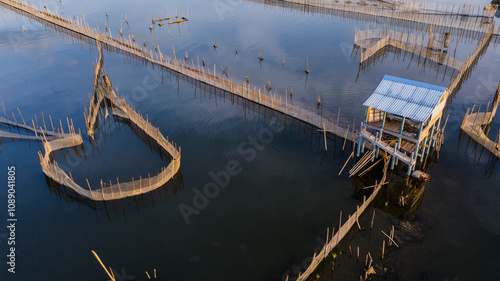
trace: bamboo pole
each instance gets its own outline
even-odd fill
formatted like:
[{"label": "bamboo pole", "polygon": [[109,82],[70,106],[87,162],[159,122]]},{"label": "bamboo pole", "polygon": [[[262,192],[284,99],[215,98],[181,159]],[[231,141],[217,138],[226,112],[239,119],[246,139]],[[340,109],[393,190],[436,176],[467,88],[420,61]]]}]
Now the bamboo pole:
[{"label": "bamboo pole", "polygon": [[7,115],[5,109],[3,102],[2,101],[2,106],[5,117],[6,120],[8,121]]},{"label": "bamboo pole", "polygon": [[396,245],[396,247],[400,248],[399,247],[399,246],[394,240],[391,236],[387,235],[384,231],[381,231],[386,237],[390,239],[390,241]]},{"label": "bamboo pole", "polygon": [[101,188],[101,189],[103,201],[105,201],[104,193],[103,189],[103,185],[102,178],[100,182]]},{"label": "bamboo pole", "polygon": [[323,127],[324,137],[325,151],[327,151],[327,146],[326,133],[325,124],[323,121]]},{"label": "bamboo pole", "polygon": [[93,249],[92,252],[105,271],[111,279],[112,281],[116,281],[115,277],[111,274],[110,273],[104,265],[103,263],[97,254]]},{"label": "bamboo pole", "polygon": [[375,216],[375,210],[373,210],[373,213],[371,223],[370,229],[373,229],[373,225]]},{"label": "bamboo pole", "polygon": [[382,253],[382,259],[384,259],[385,247],[385,240],[383,240]]},{"label": "bamboo pole", "polygon": [[340,176],[340,175],[348,163],[351,158],[354,154],[354,151],[353,151],[348,158],[340,171],[338,175]]}]

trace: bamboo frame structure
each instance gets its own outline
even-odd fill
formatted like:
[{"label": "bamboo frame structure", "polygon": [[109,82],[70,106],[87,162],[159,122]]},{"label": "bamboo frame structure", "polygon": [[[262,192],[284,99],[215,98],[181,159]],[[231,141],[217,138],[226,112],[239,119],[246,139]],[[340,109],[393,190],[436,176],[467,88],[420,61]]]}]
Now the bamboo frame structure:
[{"label": "bamboo frame structure", "polygon": [[113,184],[105,187],[101,179],[100,189],[92,189],[87,179],[88,190],[81,187],[59,167],[55,161],[51,160],[50,156],[52,152],[62,149],[80,145],[83,143],[81,134],[76,134],[74,128],[70,127],[70,135],[61,135],[58,139],[51,141],[43,141],[45,154],[39,153],[40,160],[43,172],[54,181],[70,188],[80,195],[89,199],[96,201],[114,200],[138,195],[149,192],[162,186],[172,179],[180,168],[181,148],[176,146],[174,142],[169,142],[161,133],[158,128],[152,126],[150,122],[146,120],[113,91],[109,78],[105,75],[101,75],[103,71],[102,68],[103,62],[102,50],[99,46],[100,52],[100,56],[99,63],[96,67],[96,77],[98,81],[95,94],[96,98],[99,102],[95,103],[91,102],[91,106],[89,112],[91,118],[87,118],[86,123],[89,135],[93,135],[93,129],[97,121],[97,117],[105,100],[109,101],[112,105],[112,111],[113,115],[129,120],[166,151],[171,155],[172,159],[167,167],[162,168],[162,171],[155,176],[146,178],[141,177],[138,184],[139,188],[134,187],[137,183],[132,178],[132,182],[117,182],[118,190],[112,188]]},{"label": "bamboo frame structure", "polygon": [[461,125],[461,129],[466,133],[479,144],[488,150],[494,155],[500,159],[500,140],[498,134],[494,140],[489,139],[487,133],[486,134],[482,126],[488,127],[492,122],[499,104],[500,100],[500,82],[492,104],[491,111],[488,110],[488,106],[485,112],[480,112],[481,105],[475,113],[473,106],[472,111],[469,107]]}]

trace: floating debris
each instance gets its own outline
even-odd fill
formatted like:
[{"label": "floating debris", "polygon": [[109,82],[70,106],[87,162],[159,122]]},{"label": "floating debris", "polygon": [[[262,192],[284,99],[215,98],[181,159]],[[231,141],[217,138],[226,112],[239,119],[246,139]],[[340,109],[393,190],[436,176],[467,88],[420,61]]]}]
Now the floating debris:
[{"label": "floating debris", "polygon": [[165,17],[167,18],[160,18],[156,20],[153,20],[153,22],[160,22],[163,21],[172,19],[169,17]]},{"label": "floating debris", "polygon": [[258,59],[261,61],[265,59],[262,57],[262,49],[260,49],[260,53],[258,57]]},{"label": "floating debris", "polygon": [[400,207],[404,207],[406,204],[406,197],[408,196],[403,196],[403,192],[402,190],[401,194],[398,199],[398,204]]},{"label": "floating debris", "polygon": [[188,21],[184,19],[179,19],[181,20],[172,21],[174,22],[170,22],[167,24],[173,24],[180,23],[184,21]]},{"label": "floating debris", "polygon": [[430,179],[430,176],[426,173],[423,172],[419,170],[414,171],[411,175],[412,177],[417,179],[426,181]]}]

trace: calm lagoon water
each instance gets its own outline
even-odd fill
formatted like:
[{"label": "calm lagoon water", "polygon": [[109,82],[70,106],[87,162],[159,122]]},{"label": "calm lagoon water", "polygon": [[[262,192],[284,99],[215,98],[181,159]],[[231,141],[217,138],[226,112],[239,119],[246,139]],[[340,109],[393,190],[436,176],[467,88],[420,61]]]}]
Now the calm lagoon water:
[{"label": "calm lagoon water", "polygon": [[[351,144],[343,152],[341,139],[330,138],[326,154],[322,137],[317,130],[287,119],[286,128],[282,117],[268,110],[248,110],[228,99],[224,100],[141,63],[131,64],[117,54],[105,53],[105,70],[118,92],[167,136],[182,147],[181,173],[164,188],[140,197],[104,205],[78,201],[69,190],[49,186],[41,170],[37,154],[40,145],[32,142],[4,142],[0,156],[1,182],[5,183],[7,166],[15,165],[17,178],[16,275],[7,274],[5,262],[1,267],[0,280],[108,280],[91,253],[92,249],[121,276],[136,276],[136,280],[146,280],[145,270],[157,269],[159,280],[279,280],[299,269],[324,237],[326,228],[338,225],[339,212],[352,213],[360,202],[355,194],[354,181],[338,173],[350,153]],[[135,34],[139,44],[144,39],[149,47],[156,42],[165,54],[171,54],[173,45],[179,58],[187,52],[196,65],[196,55],[218,70],[227,66],[229,77],[242,81],[247,75],[254,86],[269,82],[282,95],[293,86],[293,102],[328,116],[337,116],[340,107],[341,124],[358,124],[364,113],[363,104],[385,74],[446,86],[451,82],[449,77],[404,58],[389,53],[366,71],[359,73],[359,55],[352,54],[354,29],[373,28],[373,24],[278,9],[253,2],[193,1],[84,1],[45,2],[48,8],[61,14],[81,16],[83,11],[90,26],[109,27],[114,36],[118,35],[121,17],[124,36]],[[450,116],[446,129],[445,143],[439,157],[426,171],[433,177],[425,186],[425,194],[414,214],[422,221],[424,238],[416,243],[407,243],[389,255],[399,280],[498,280],[496,269],[500,261],[500,224],[496,216],[500,211],[499,167],[485,175],[489,154],[475,155],[472,142],[459,142],[460,124],[468,107],[491,100],[498,83],[499,49],[493,40],[448,110]],[[83,111],[92,90],[93,66],[99,52],[9,11],[3,9],[0,30],[0,98],[8,113],[20,109],[25,119],[49,115],[56,120],[70,118],[86,137]],[[95,151],[85,139],[81,161],[70,151],[58,154],[56,159],[84,186],[86,177],[97,186],[99,179],[124,181],[157,172],[169,162],[138,138],[128,126],[111,119],[102,125]],[[392,220],[402,212],[387,212],[379,208],[373,233],[352,231],[340,246],[360,245],[363,255],[369,250],[380,259],[381,229],[389,230]],[[228,185],[195,214],[183,216],[178,206],[194,206],[196,193],[213,180],[210,174],[225,170],[229,163],[237,163],[241,173],[231,177]],[[358,280],[363,271],[350,260],[337,266],[339,275],[320,274],[323,280]],[[167,4],[169,14],[189,15],[189,21],[180,25],[149,28],[152,6],[154,18],[167,16]],[[248,148],[251,139],[264,136],[265,131],[269,140],[253,154],[241,152],[238,147]],[[456,56],[462,60],[473,51],[477,40],[459,43]],[[392,193],[405,185],[396,171],[389,186]],[[0,249],[3,261],[8,251],[3,229],[0,233]],[[0,196],[5,220],[7,188]],[[372,183],[381,176],[374,173],[363,181]],[[492,125],[492,136],[500,127],[498,117]],[[315,108],[318,95],[323,99],[322,107]],[[307,54],[311,73],[305,76]],[[257,58],[261,49],[265,60],[260,63]],[[368,226],[371,215],[365,215],[362,220]]]}]

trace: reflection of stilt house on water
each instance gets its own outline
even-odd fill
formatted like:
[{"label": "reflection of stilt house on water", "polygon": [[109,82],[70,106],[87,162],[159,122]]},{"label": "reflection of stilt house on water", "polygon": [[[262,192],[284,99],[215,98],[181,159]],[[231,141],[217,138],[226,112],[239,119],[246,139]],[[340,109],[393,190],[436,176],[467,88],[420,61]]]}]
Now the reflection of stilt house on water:
[{"label": "reflection of stilt house on water", "polygon": [[[400,177],[394,177],[392,176],[390,181],[381,190],[373,202],[372,206],[396,217],[403,217],[418,210],[423,200],[427,181],[415,179],[411,179],[408,181]],[[372,192],[372,181],[357,177],[353,179],[354,185],[354,191],[351,197],[361,202],[367,196]],[[389,202],[386,206],[385,202]]]},{"label": "reflection of stilt house on water", "polygon": [[431,147],[435,147],[439,134],[442,115],[448,94],[446,88],[419,82],[386,75],[374,92],[363,105],[366,106],[365,121],[361,123],[361,129],[358,141],[357,156],[364,152],[366,142],[372,147],[371,156],[372,160],[378,156],[380,149],[392,156],[391,169],[400,161],[408,165],[408,176],[413,171],[418,160],[423,161],[424,156],[429,153]]}]

